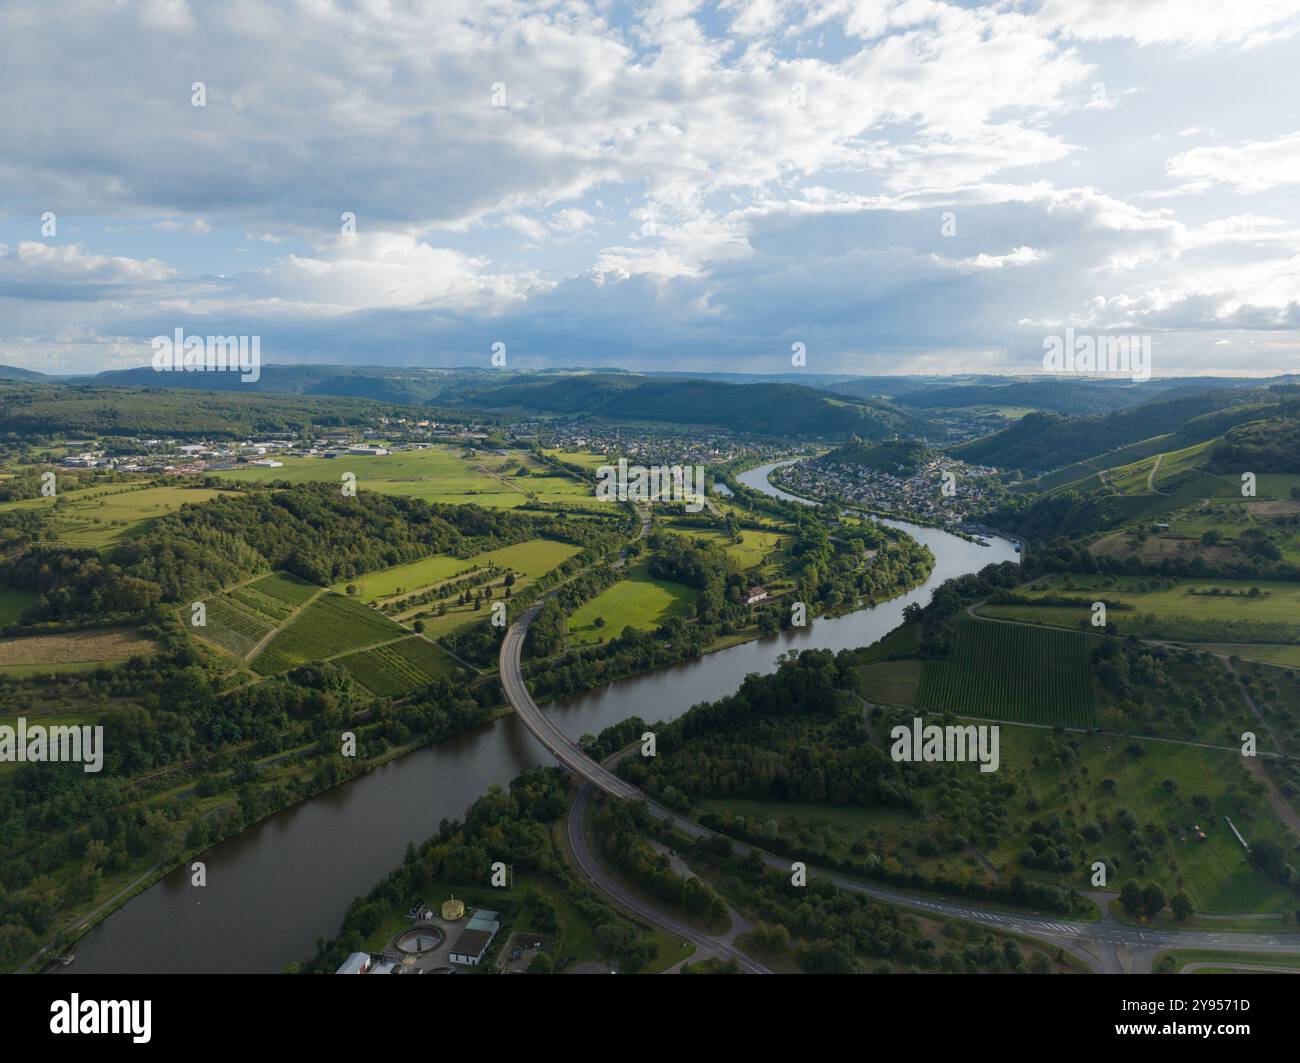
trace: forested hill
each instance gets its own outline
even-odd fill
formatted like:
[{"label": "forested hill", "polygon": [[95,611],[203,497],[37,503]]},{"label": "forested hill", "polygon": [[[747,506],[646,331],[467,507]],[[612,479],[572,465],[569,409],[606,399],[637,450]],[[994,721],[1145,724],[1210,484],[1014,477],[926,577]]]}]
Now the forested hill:
[{"label": "forested hill", "polygon": [[828,464],[856,465],[875,470],[912,476],[931,455],[932,451],[921,441],[910,439],[894,439],[872,444],[868,444],[855,440],[828,453],[818,460]]},{"label": "forested hill", "polygon": [[[134,388],[88,385],[0,382],[0,436],[8,433],[37,438],[54,433],[83,433],[101,435],[229,439],[297,432],[307,428],[335,428],[372,423],[381,415],[429,417],[433,412],[427,407],[405,407],[371,400],[240,392],[202,393],[171,388]],[[235,374],[194,374],[208,378],[239,377]]]},{"label": "forested hill", "polygon": [[952,452],[964,460],[1006,468],[1047,471],[1114,450],[1154,436],[1175,433],[1182,447],[1216,437],[1236,425],[1256,419],[1277,408],[1266,391],[1232,390],[1204,392],[1101,415],[1070,417],[1042,412],[1029,414],[1007,429],[956,447]]},{"label": "forested hill", "polygon": [[1213,452],[1209,465],[1211,471],[1235,473],[1244,470],[1251,470],[1257,473],[1300,473],[1300,402],[1288,404],[1279,416],[1249,422],[1233,428]]},{"label": "forested hill", "polygon": [[682,426],[710,426],[757,434],[845,439],[854,434],[867,439],[878,439],[900,434],[919,434],[920,423],[911,415],[881,401],[839,399],[813,388],[787,383],[730,384],[700,379],[659,379],[623,374],[593,374],[519,380],[471,392],[458,401],[467,408],[550,414],[585,415],[621,422],[669,422]]}]

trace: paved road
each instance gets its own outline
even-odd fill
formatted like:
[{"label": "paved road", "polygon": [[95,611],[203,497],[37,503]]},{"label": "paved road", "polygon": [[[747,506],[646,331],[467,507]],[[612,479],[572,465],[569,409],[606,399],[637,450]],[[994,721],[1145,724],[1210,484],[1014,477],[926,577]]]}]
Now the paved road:
[{"label": "paved road", "polygon": [[[1081,955],[1081,947],[1091,947],[1094,967],[1109,972],[1119,969],[1113,961],[1115,949],[1130,950],[1140,955],[1147,964],[1156,951],[1171,948],[1229,949],[1258,952],[1300,954],[1300,935],[1151,929],[1132,927],[1109,921],[1094,923],[998,910],[978,905],[921,895],[857,880],[838,873],[825,873],[837,887],[915,911],[946,917],[1045,940]],[[525,612],[508,631],[501,647],[499,662],[500,679],[508,701],[534,736],[569,770],[587,782],[579,799],[585,803],[593,787],[615,798],[643,801],[655,818],[672,821],[675,828],[689,836],[702,839],[714,837],[716,833],[654,802],[643,792],[595,762],[542,712],[528,691],[520,669],[520,654],[527,629],[542,606],[538,605]],[[790,872],[791,860],[758,850],[766,866]],[[744,857],[754,847],[728,840],[734,851]],[[662,926],[668,917],[658,913],[644,916]]]},{"label": "paved road", "polygon": [[609,876],[591,852],[582,828],[586,808],[594,791],[594,785],[588,782],[580,790],[569,814],[567,830],[570,847],[580,867],[591,883],[621,907],[630,911],[681,939],[689,941],[702,951],[712,953],[726,959],[736,959],[744,973],[767,974],[772,972],[722,938],[715,938],[653,907],[629,892]]}]

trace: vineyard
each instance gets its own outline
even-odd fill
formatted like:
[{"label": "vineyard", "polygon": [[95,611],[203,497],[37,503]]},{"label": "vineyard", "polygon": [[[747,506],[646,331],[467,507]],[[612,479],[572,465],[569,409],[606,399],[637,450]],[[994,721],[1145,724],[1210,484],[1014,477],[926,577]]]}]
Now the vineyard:
[{"label": "vineyard", "polygon": [[918,707],[929,711],[981,716],[1028,723],[1082,727],[1094,724],[1094,710],[1088,636],[1067,630],[965,619],[958,622],[952,657],[947,661],[925,661],[917,702]]},{"label": "vineyard", "polygon": [[455,674],[456,668],[450,657],[438,647],[417,635],[399,642],[376,647],[340,658],[338,662],[354,679],[379,696],[392,696],[426,684],[439,677]]},{"label": "vineyard", "polygon": [[279,633],[253,663],[254,670],[265,676],[314,660],[336,656],[346,651],[400,638],[407,630],[368,606],[339,594],[327,593],[312,602]]},{"label": "vineyard", "polygon": [[282,573],[273,573],[248,585],[252,590],[293,607],[304,604],[319,591],[319,587],[293,576]]}]

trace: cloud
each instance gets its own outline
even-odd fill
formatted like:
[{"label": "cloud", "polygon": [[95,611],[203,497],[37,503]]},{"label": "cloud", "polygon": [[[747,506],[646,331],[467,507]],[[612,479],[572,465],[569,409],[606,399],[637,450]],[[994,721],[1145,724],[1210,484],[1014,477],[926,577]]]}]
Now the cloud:
[{"label": "cloud", "polygon": [[[120,365],[144,338],[196,319],[263,336],[274,358],[444,361],[484,357],[494,339],[508,340],[513,364],[624,362],[642,368],[787,368],[790,341],[808,342],[812,364],[877,371],[943,365],[1033,364],[1043,329],[1071,322],[1139,322],[1177,340],[1189,369],[1230,329],[1234,356],[1252,329],[1275,345],[1248,355],[1284,365],[1294,314],[1300,222],[1288,191],[1300,172],[1300,137],[1273,75],[1287,72],[1298,3],[1167,0],[1124,6],[1093,0],[969,4],[936,0],[661,0],[633,6],[588,2],[446,0],[436,5],[331,2],[213,5],[164,0],[127,6],[87,0],[69,20],[34,0],[14,0],[0,9],[0,139],[1,222],[0,356]],[[78,244],[30,243],[34,217],[54,209]],[[1215,140],[1166,155],[1174,135]],[[192,82],[206,84],[207,106],[191,106]],[[357,215],[356,234],[340,236],[342,213]],[[47,321],[50,300],[64,302],[57,324]]]},{"label": "cloud", "polygon": [[1233,146],[1198,147],[1178,154],[1168,161],[1167,170],[1171,176],[1188,182],[1184,187],[1203,191],[1215,185],[1226,185],[1241,193],[1257,193],[1283,185],[1300,183],[1300,131],[1268,140],[1248,142]]}]

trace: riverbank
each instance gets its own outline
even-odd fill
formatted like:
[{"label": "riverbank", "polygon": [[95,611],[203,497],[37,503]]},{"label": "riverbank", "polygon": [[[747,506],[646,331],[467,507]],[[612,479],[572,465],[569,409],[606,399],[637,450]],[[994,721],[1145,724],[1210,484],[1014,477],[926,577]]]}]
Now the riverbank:
[{"label": "riverbank", "polygon": [[[552,761],[513,715],[503,715],[469,731],[428,744],[271,816],[207,851],[208,887],[191,887],[186,865],[162,874],[83,935],[71,972],[274,972],[310,953],[315,938],[333,936],[346,905],[401,860],[407,842],[419,843],[437,832],[441,819],[458,820],[490,784],[505,785],[528,768]],[[786,651],[818,648],[837,650],[869,645],[897,626],[908,603],[928,601],[929,589],[950,578],[1017,556],[1007,541],[983,549],[939,530],[902,527],[930,549],[936,559],[927,581],[890,601],[769,637],[750,639],[662,669],[623,678],[581,694],[547,701],[547,712],[568,737],[594,734],[635,714],[647,719],[671,719],[698,702],[732,694],[748,672],[771,672]],[[775,495],[765,476],[770,464],[742,473],[747,486]]]}]

